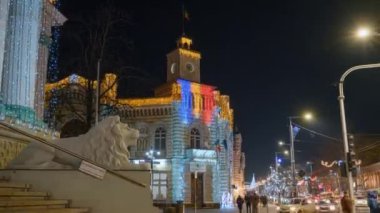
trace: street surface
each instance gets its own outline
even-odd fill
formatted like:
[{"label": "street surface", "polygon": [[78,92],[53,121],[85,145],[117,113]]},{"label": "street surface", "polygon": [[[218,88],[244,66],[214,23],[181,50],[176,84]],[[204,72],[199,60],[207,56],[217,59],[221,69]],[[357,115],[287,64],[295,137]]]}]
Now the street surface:
[{"label": "street surface", "polygon": [[[231,209],[197,209],[196,213],[219,213],[217,212],[224,213],[239,213],[239,212],[238,208],[233,208]],[[267,208],[265,208],[259,207],[259,213],[276,213],[275,208],[275,206],[271,205],[270,204],[267,212]],[[187,208],[189,209],[186,209],[185,213],[194,213],[194,209],[193,209]],[[245,204],[242,211],[242,213],[247,213],[245,206]]]}]

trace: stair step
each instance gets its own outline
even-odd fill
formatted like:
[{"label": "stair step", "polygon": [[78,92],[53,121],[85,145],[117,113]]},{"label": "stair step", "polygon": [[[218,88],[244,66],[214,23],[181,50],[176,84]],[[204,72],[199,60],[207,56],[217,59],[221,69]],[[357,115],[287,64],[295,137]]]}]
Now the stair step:
[{"label": "stair step", "polygon": [[49,194],[45,192],[41,192],[25,191],[0,191],[0,200],[8,200],[27,199],[44,199],[48,198]]},{"label": "stair step", "polygon": [[16,183],[8,182],[0,182],[0,189],[8,189],[6,190],[13,189],[20,189],[26,191],[30,189],[31,185],[29,184]]},{"label": "stair step", "polygon": [[[19,210],[6,210],[7,213],[88,213],[89,211],[89,209],[87,208],[58,208],[56,209],[37,209]],[[0,212],[4,212],[5,211],[1,211],[0,209]]]},{"label": "stair step", "polygon": [[66,200],[0,200],[0,212],[1,210],[10,209],[22,209],[35,208],[33,209],[40,208],[64,208],[68,206],[70,201]]}]

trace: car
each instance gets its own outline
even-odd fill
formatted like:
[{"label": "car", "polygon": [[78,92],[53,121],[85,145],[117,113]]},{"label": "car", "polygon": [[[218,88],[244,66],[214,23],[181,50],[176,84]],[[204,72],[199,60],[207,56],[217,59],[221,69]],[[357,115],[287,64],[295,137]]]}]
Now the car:
[{"label": "car", "polygon": [[281,205],[277,208],[279,213],[315,213],[316,211],[315,206],[313,202],[308,202],[308,199],[302,198],[292,198],[288,199],[284,199],[281,201],[283,201]]},{"label": "car", "polygon": [[338,213],[340,208],[338,203],[334,202],[332,202],[329,200],[320,200],[320,201],[316,203],[315,207],[317,212],[322,213]]},{"label": "car", "polygon": [[369,213],[370,211],[370,210],[368,206],[367,198],[364,196],[356,196],[355,199],[355,204],[356,212],[359,213]]}]

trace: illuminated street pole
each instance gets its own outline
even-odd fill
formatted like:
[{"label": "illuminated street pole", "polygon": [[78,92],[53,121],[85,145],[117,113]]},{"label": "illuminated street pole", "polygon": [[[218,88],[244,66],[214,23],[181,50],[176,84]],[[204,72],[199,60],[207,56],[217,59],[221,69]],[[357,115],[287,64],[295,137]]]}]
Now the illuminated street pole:
[{"label": "illuminated street pole", "polygon": [[146,156],[150,159],[151,171],[151,187],[153,193],[153,177],[154,165],[155,153],[158,157],[160,155],[160,151],[155,151],[151,149],[149,152],[146,152]]},{"label": "illuminated street pole", "polygon": [[[289,119],[289,125],[290,143],[290,151],[291,163],[292,181],[292,197],[295,196],[296,198],[297,194],[296,184],[295,173],[295,163],[294,144],[294,139],[293,128],[293,124],[292,119],[294,119],[303,118],[300,116],[290,116]],[[306,113],[303,117],[304,118],[307,120],[308,120],[312,119],[312,115],[310,113]]]},{"label": "illuminated street pole", "polygon": [[295,164],[294,147],[294,138],[293,134],[292,119],[293,118],[289,117],[289,125],[290,143],[290,150],[291,164],[292,182],[292,192],[291,197],[296,196],[296,190],[295,173]]},{"label": "illuminated street pole", "polygon": [[[344,81],[347,76],[354,71],[362,69],[380,68],[380,63],[376,63],[378,64],[371,64],[355,66],[349,69],[345,72],[343,74],[340,79],[339,84],[339,94],[338,98],[340,110],[341,122],[342,134],[344,146],[344,150],[346,162],[346,170],[348,178],[349,190],[350,195],[351,199],[354,199],[353,182],[352,173],[349,168],[348,156],[349,152],[348,144],[347,131],[345,112],[344,99],[345,99],[344,94]],[[355,208],[353,208],[354,212],[355,213]]]},{"label": "illuminated street pole", "polygon": [[288,151],[286,150],[283,152],[275,152],[275,170],[277,175],[278,171],[278,165],[279,161],[278,154],[288,155]]},{"label": "illuminated street pole", "polygon": [[97,125],[99,120],[99,98],[100,82],[100,64],[101,60],[99,59],[98,58],[97,65],[97,81],[96,90],[95,111],[95,125]]},{"label": "illuminated street pole", "polygon": [[278,156],[276,155],[280,152],[275,152],[275,167],[276,175],[278,172]]}]

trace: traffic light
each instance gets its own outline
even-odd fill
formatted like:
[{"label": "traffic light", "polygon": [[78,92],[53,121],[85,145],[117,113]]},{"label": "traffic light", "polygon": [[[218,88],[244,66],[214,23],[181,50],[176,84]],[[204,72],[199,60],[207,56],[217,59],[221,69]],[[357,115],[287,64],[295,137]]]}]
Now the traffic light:
[{"label": "traffic light", "polygon": [[342,177],[347,177],[346,165],[345,161],[339,161],[338,164],[341,178]]},{"label": "traffic light", "polygon": [[349,149],[347,155],[347,159],[349,171],[353,171],[356,170],[356,163],[355,165],[356,154],[354,150],[354,136],[352,134],[348,134],[348,147]]},{"label": "traffic light", "polygon": [[306,174],[304,170],[299,170],[298,172],[298,176],[301,178],[303,178]]}]

